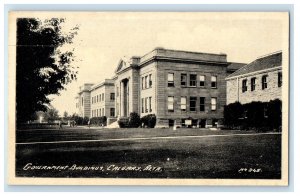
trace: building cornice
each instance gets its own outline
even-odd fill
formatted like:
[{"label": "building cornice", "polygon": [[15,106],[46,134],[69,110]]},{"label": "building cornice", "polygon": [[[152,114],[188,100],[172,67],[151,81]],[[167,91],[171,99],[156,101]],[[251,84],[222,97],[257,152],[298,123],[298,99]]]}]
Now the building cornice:
[{"label": "building cornice", "polygon": [[176,58],[172,57],[154,56],[144,61],[139,64],[139,67],[143,67],[151,63],[151,62],[158,61],[176,62],[182,63],[197,64],[201,64],[218,65],[227,66],[231,63],[230,62],[210,61],[205,61],[194,59]]}]

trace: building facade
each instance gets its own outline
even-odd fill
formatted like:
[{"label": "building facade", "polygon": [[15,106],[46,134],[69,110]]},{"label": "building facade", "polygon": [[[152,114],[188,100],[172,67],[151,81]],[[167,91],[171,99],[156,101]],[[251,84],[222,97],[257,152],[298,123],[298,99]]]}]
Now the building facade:
[{"label": "building facade", "polygon": [[174,50],[170,50],[162,48],[157,48],[142,57],[133,57],[129,60],[121,59],[115,72],[115,86],[116,100],[115,104],[116,112],[116,116],[123,117],[129,116],[130,112],[136,112],[142,116],[149,114],[155,114],[157,117],[156,127],[166,127],[176,125],[181,126],[210,127],[220,125],[223,118],[223,109],[226,102],[226,84],[225,80],[226,76],[241,67],[243,64],[227,62],[227,58],[226,54],[213,54]]},{"label": "building facade", "polygon": [[90,98],[91,106],[91,110],[90,117],[99,117],[103,116],[110,117],[115,117],[115,95],[114,80],[109,79],[105,79],[103,82],[96,84],[91,87],[90,92],[91,97]]},{"label": "building facade", "polygon": [[79,87],[79,92],[77,96],[75,97],[76,101],[76,106],[77,112],[80,117],[86,117],[90,118],[91,108],[91,95],[90,91],[93,84],[89,83],[85,83],[85,84]]},{"label": "building facade", "polygon": [[252,62],[246,65],[227,77],[226,79],[227,87],[227,104],[238,102],[243,104],[255,101],[267,102],[271,100],[278,99],[282,100],[282,52],[276,52],[258,58]]}]

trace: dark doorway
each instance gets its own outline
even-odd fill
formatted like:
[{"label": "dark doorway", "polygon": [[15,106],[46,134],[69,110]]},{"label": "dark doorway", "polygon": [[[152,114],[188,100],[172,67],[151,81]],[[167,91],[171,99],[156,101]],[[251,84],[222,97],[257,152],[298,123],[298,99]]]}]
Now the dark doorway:
[{"label": "dark doorway", "polygon": [[197,121],[197,119],[193,119],[192,122],[192,128],[196,128],[197,126],[198,119]]},{"label": "dark doorway", "polygon": [[169,120],[169,127],[173,127],[174,125],[174,120],[170,119]]},{"label": "dark doorway", "polygon": [[217,127],[217,124],[218,120],[216,119],[212,119],[212,125],[213,127]]},{"label": "dark doorway", "polygon": [[199,123],[200,128],[205,128],[206,124],[206,119],[201,119]]}]

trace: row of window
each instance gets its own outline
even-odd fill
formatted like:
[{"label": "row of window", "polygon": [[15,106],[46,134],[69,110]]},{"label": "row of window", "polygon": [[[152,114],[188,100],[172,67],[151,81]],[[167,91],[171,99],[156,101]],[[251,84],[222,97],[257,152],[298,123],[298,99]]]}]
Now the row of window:
[{"label": "row of window", "polygon": [[[197,97],[189,97],[189,111],[191,112],[195,112],[199,110],[201,111],[205,111],[206,109],[206,97],[199,97],[199,109],[197,109]],[[168,111],[169,112],[174,112],[174,96],[168,96],[168,101],[167,99],[168,105],[167,103]],[[180,108],[183,112],[187,111],[187,97],[181,97],[180,100]],[[216,111],[217,109],[217,98],[215,97],[211,97],[210,102],[211,105],[210,106],[211,111]]]},{"label": "row of window", "polygon": [[144,113],[152,112],[152,97],[148,97],[144,98],[141,98],[141,112]]},{"label": "row of window", "polygon": [[150,75],[143,76],[141,79],[141,88],[143,89],[147,89],[152,87],[152,74],[148,74]]},{"label": "row of window", "polygon": [[[267,82],[268,75],[263,75],[261,79],[261,86],[262,90],[267,89],[268,87],[268,80]],[[257,79],[256,77],[252,77],[250,80],[250,85],[251,91],[254,91],[256,88],[256,79]],[[242,80],[242,92],[246,92],[248,90],[247,85],[248,87],[247,83],[248,81],[249,80],[246,79]],[[280,87],[282,86],[282,74],[283,73],[279,72],[277,78],[278,76],[277,81],[277,86]]]},{"label": "row of window", "polygon": [[[98,95],[93,97],[92,98],[92,104],[97,103],[103,101],[104,101],[105,97],[104,93]],[[113,101],[115,100],[115,93],[110,93],[110,100]]]},{"label": "row of window", "polygon": [[[105,116],[105,109],[103,108],[98,109],[92,110],[92,117],[98,117]],[[115,108],[110,108],[110,116],[113,117],[115,116]]]},{"label": "row of window", "polygon": [[[206,87],[207,85],[206,79],[206,75],[199,75],[198,80],[197,79],[197,74],[188,74],[182,73],[181,76],[181,87],[198,87],[196,86],[202,87]],[[167,76],[168,83],[168,87],[173,87],[175,86],[174,81],[174,73],[168,73],[168,78]],[[217,88],[217,76],[211,76],[210,81],[210,87],[213,88]]]}]

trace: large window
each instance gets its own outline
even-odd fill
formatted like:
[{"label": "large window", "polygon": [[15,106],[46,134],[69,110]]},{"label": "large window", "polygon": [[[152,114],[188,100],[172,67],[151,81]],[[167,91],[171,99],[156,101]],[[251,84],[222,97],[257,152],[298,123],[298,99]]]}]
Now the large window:
[{"label": "large window", "polygon": [[145,113],[148,113],[148,97],[146,97],[145,100]]},{"label": "large window", "polygon": [[110,108],[110,116],[113,117],[115,116],[115,108]]},{"label": "large window", "polygon": [[200,84],[200,87],[204,87],[205,85],[205,75],[200,75],[199,78],[200,82],[199,86]]},{"label": "large window", "polygon": [[278,75],[278,87],[281,87],[282,85],[282,72],[279,72]]},{"label": "large window", "polygon": [[181,111],[186,111],[187,98],[185,97],[181,97]]},{"label": "large window", "polygon": [[111,93],[110,96],[110,100],[113,101],[115,100],[115,93]]},{"label": "large window", "polygon": [[217,88],[217,76],[211,76],[211,87],[213,88]]},{"label": "large window", "polygon": [[200,111],[205,111],[205,97],[200,97]]},{"label": "large window", "polygon": [[144,77],[142,77],[141,80],[141,88],[144,89]]},{"label": "large window", "polygon": [[196,105],[197,97],[190,97],[190,111],[196,111]]},{"label": "large window", "polygon": [[255,90],[256,82],[256,78],[251,78],[251,91],[254,91]]},{"label": "large window", "polygon": [[168,99],[168,112],[174,112],[174,97],[173,96],[169,96]]},{"label": "large window", "polygon": [[144,97],[143,99],[142,97],[141,102],[142,113],[144,113]]},{"label": "large window", "polygon": [[197,81],[197,75],[195,74],[190,74],[190,86],[192,87],[196,87]]},{"label": "large window", "polygon": [[211,99],[211,110],[214,111],[217,109],[217,98],[213,97]]},{"label": "large window", "polygon": [[153,87],[152,86],[152,74],[150,74],[149,77],[149,88]]},{"label": "large window", "polygon": [[174,73],[168,73],[168,87],[174,87]]},{"label": "large window", "polygon": [[247,79],[243,79],[245,80],[242,80],[242,92],[246,92],[247,90]]},{"label": "large window", "polygon": [[100,93],[99,97],[99,101],[101,101],[102,97]]},{"label": "large window", "polygon": [[102,101],[104,101],[104,93],[102,93]]},{"label": "large window", "polygon": [[187,74],[181,74],[181,86],[186,86],[187,84]]},{"label": "large window", "polygon": [[267,75],[263,75],[265,76],[262,76],[262,90],[263,90],[267,88]]},{"label": "large window", "polygon": [[151,104],[152,97],[149,97],[149,112],[152,112],[152,102]]},{"label": "large window", "polygon": [[145,76],[145,89],[149,88],[148,87],[148,76]]}]

